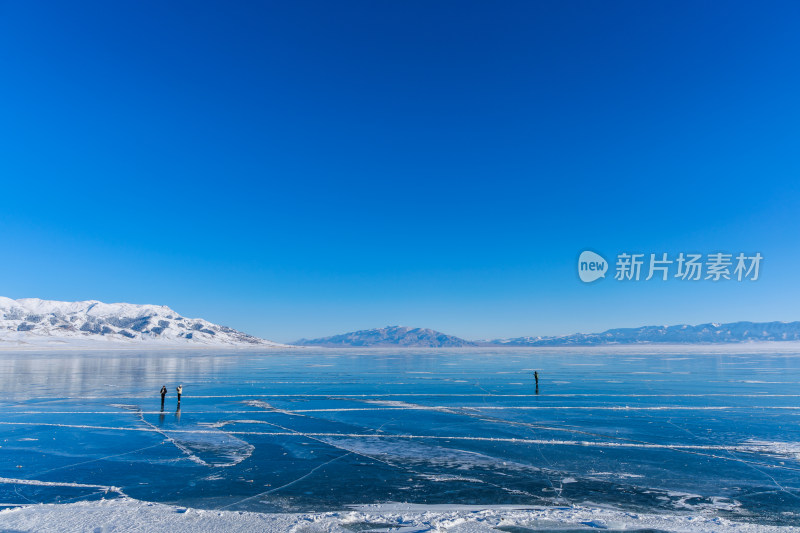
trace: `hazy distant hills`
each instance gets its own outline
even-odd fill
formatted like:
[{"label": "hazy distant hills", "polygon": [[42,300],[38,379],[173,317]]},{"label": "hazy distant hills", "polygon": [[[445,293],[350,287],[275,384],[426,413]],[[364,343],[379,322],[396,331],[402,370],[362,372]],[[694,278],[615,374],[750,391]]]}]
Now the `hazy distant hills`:
[{"label": "hazy distant hills", "polygon": [[547,337],[523,337],[483,341],[479,344],[514,346],[550,346],[583,345],[650,343],[672,343],[676,344],[693,343],[731,343],[757,341],[800,341],[800,322],[769,322],[763,323],[743,322],[722,324],[710,323],[697,325],[651,326],[611,329],[601,333],[577,334]]},{"label": "hazy distant hills", "polygon": [[295,342],[296,345],[337,347],[395,346],[416,347],[455,347],[476,346],[476,343],[426,328],[414,328],[399,326],[387,326],[389,327],[357,331],[334,336],[312,339],[301,339]]},{"label": "hazy distant hills", "polygon": [[638,328],[628,328],[610,329],[601,333],[579,333],[554,337],[519,337],[511,339],[499,339],[481,342],[481,344],[508,346],[588,346],[599,344],[669,343],[676,344],[745,342],[760,341],[800,341],[800,322],[733,322],[729,324],[701,324],[693,327],[685,324],[674,326],[645,326]]},{"label": "hazy distant hills", "polygon": [[62,348],[92,346],[140,346],[144,347],[191,346],[228,347],[251,346],[282,346],[276,343],[255,337],[230,328],[199,319],[186,318],[166,306],[119,303],[106,304],[95,300],[72,302],[53,301],[30,298],[15,300],[0,296],[0,348]]},{"label": "hazy distant hills", "polygon": [[611,344],[655,344],[734,343],[760,341],[800,341],[800,322],[736,322],[724,324],[710,323],[697,325],[651,326],[612,329],[599,333],[579,333],[561,336],[532,336],[503,339],[470,341],[426,328],[390,327],[358,331],[316,339],[301,339],[295,343],[299,345],[339,347],[354,346],[456,347],[479,346],[584,346]]}]

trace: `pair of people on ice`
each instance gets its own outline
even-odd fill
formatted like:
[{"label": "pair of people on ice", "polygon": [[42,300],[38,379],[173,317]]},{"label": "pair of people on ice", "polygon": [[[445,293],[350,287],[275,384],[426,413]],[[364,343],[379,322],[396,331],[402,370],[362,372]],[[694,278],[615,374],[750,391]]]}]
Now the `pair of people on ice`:
[{"label": "pair of people on ice", "polygon": [[[161,405],[163,409],[166,393],[167,395],[167,390],[166,385],[163,385],[160,392],[161,396]],[[177,394],[178,404],[180,404],[182,392],[182,385],[180,385],[176,388]]]}]

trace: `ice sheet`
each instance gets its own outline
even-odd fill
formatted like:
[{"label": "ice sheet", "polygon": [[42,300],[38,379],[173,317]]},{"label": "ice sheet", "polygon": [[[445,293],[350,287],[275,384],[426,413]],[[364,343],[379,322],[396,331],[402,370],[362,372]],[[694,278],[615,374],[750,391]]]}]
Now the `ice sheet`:
[{"label": "ice sheet", "polygon": [[[786,351],[722,352],[716,349],[657,351],[647,347],[638,352],[535,350],[454,351],[318,350],[233,353],[125,353],[0,354],[0,376],[4,385],[0,398],[0,504],[7,507],[44,503],[84,502],[93,513],[117,504],[99,503],[100,498],[130,498],[207,510],[295,513],[323,512],[396,502],[429,508],[422,516],[467,504],[496,511],[499,506],[539,506],[540,517],[495,515],[497,527],[531,528],[534,522],[610,524],[603,508],[631,516],[665,516],[681,527],[717,523],[731,529],[791,525],[800,520],[800,393],[800,354]],[[380,511],[357,518],[367,524],[389,523],[406,528],[396,515]],[[469,513],[441,518],[450,528],[478,527]],[[433,528],[435,523],[408,515],[408,527]],[[328,516],[310,522],[323,527],[346,527]],[[181,409],[177,409],[174,386],[184,384]],[[170,391],[162,411],[158,391],[163,383]],[[535,368],[541,377],[538,392],[531,376]]]}]

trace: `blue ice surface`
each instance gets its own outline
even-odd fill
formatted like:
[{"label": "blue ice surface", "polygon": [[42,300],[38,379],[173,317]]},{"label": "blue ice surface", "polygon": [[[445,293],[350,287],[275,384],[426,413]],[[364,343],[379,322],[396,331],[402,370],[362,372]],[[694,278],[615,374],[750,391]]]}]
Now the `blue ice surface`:
[{"label": "blue ice surface", "polygon": [[[306,349],[252,351],[0,353],[0,504],[8,506],[38,502],[69,502],[127,495],[139,499],[201,508],[277,512],[340,510],[351,504],[388,503],[615,507],[633,512],[705,514],[764,524],[796,524],[800,518],[800,354],[782,352],[694,353],[684,348],[673,353],[579,349],[340,350]],[[164,384],[169,390],[163,412],[158,391]],[[177,409],[175,387],[183,383],[182,405]],[[541,375],[538,392],[533,382],[533,370]]]}]

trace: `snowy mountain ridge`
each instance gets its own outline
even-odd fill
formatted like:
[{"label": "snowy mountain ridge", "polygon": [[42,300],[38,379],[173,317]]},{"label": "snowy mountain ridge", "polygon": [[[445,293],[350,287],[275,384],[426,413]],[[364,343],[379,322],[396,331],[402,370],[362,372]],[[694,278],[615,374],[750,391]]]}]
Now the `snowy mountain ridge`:
[{"label": "snowy mountain ridge", "polygon": [[105,303],[95,300],[71,302],[44,300],[36,298],[12,299],[0,296],[0,347],[53,347],[77,345],[109,345],[200,346],[278,346],[282,345],[246,334],[225,326],[221,326],[204,320],[184,317],[167,306],[123,303]]}]

